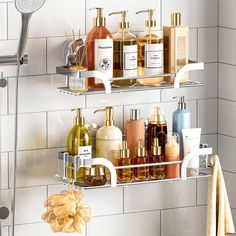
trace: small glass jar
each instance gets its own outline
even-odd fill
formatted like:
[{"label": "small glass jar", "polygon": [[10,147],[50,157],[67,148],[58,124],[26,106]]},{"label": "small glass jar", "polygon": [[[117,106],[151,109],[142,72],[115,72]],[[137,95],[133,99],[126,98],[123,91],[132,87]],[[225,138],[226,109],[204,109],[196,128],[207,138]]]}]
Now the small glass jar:
[{"label": "small glass jar", "polygon": [[105,168],[100,166],[93,166],[89,168],[86,168],[85,173],[85,178],[84,182],[86,186],[102,186],[106,184],[106,179]]}]

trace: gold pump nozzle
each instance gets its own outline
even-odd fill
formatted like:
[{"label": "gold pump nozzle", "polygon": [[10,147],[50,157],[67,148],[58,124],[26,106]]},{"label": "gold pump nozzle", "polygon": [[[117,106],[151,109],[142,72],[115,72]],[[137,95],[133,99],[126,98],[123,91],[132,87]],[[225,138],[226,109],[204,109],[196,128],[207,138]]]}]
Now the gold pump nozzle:
[{"label": "gold pump nozzle", "polygon": [[165,117],[162,113],[162,111],[160,107],[155,107],[154,113],[151,115],[150,119],[150,123],[153,124],[165,124],[166,122]]},{"label": "gold pump nozzle", "polygon": [[98,27],[101,26],[106,26],[106,19],[103,15],[103,10],[104,8],[95,7],[93,8],[88,9],[91,10],[97,10],[97,15],[98,16],[94,17],[93,22],[94,26]]},{"label": "gold pump nozzle", "polygon": [[149,18],[150,19],[145,21],[145,26],[148,27],[156,27],[156,20],[153,19],[153,17],[155,9],[148,9],[146,10],[142,10],[135,13],[137,14],[144,13],[148,13]]},{"label": "gold pump nozzle", "polygon": [[107,126],[113,126],[114,124],[114,108],[109,106],[107,107],[106,107],[103,109],[99,109],[95,111],[94,112],[94,113],[101,112],[105,112],[105,120],[104,125]]},{"label": "gold pump nozzle", "polygon": [[129,151],[127,141],[124,140],[122,143],[122,149],[120,149],[120,157],[123,158],[129,158],[130,156],[130,149]]},{"label": "gold pump nozzle", "polygon": [[123,21],[119,22],[119,28],[122,29],[128,29],[129,27],[129,22],[126,20],[127,16],[127,12],[129,11],[119,11],[117,12],[113,12],[109,14],[109,16],[114,15],[120,14],[122,18],[122,20]]},{"label": "gold pump nozzle", "polygon": [[151,146],[152,154],[155,155],[159,155],[163,154],[160,152],[162,152],[162,148],[163,147],[159,146],[159,142],[158,138],[154,138],[152,148]]},{"label": "gold pump nozzle", "polygon": [[144,145],[144,141],[141,139],[139,139],[138,143],[137,152],[137,156],[140,157],[145,157],[146,155],[146,149]]},{"label": "gold pump nozzle", "polygon": [[74,125],[76,125],[81,126],[79,125],[84,125],[85,121],[83,116],[82,118],[82,109],[80,108],[75,108],[70,111],[76,111],[76,116],[74,118]]}]

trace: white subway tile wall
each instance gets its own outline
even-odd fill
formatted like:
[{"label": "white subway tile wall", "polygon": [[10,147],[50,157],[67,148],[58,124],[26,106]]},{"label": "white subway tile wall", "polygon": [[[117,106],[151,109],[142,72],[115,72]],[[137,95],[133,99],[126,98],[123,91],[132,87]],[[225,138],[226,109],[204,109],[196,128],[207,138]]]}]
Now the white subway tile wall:
[{"label": "white subway tile wall", "polygon": [[[223,167],[226,171],[236,172],[231,161],[233,154],[234,139],[225,135],[236,135],[234,130],[228,123],[233,126],[233,119],[227,118],[227,124],[223,123],[224,117],[219,114],[219,120],[217,124],[218,70],[218,0],[151,0],[141,1],[129,0],[113,1],[111,5],[105,0],[47,0],[42,9],[33,15],[29,35],[29,42],[26,50],[29,55],[29,64],[22,67],[19,91],[19,110],[20,114],[17,177],[16,236],[41,235],[49,236],[53,235],[48,225],[42,222],[41,215],[44,211],[43,202],[47,195],[59,192],[67,187],[57,184],[53,176],[57,171],[57,152],[65,148],[66,133],[72,124],[74,115],[69,109],[77,107],[85,108],[84,113],[87,122],[96,121],[99,125],[103,125],[104,113],[93,115],[93,111],[104,106],[111,105],[115,106],[115,123],[122,131],[131,108],[141,108],[141,114],[143,118],[147,118],[157,104],[164,108],[170,131],[172,126],[172,112],[177,108],[177,100],[173,100],[174,96],[186,95],[188,109],[192,112],[191,127],[203,127],[202,141],[208,143],[215,148],[213,153],[217,153],[217,141],[218,125],[221,134],[218,141]],[[194,60],[206,61],[205,70],[190,73],[190,79],[205,83],[201,88],[164,90],[106,95],[93,95],[76,97],[58,93],[57,88],[65,85],[65,78],[56,74],[55,66],[64,64],[66,40],[64,30],[71,36],[73,28],[78,35],[79,28],[82,36],[91,29],[94,12],[88,9],[97,6],[105,7],[105,14],[107,18],[107,25],[114,33],[117,29],[119,16],[107,17],[108,13],[119,10],[128,10],[131,30],[136,34],[144,30],[146,15],[135,15],[136,11],[154,7],[159,31],[161,31],[163,25],[170,24],[170,13],[180,11],[183,17],[182,23],[190,25],[190,57]],[[205,236],[205,219],[207,199],[207,180],[196,181],[192,180],[186,182],[154,184],[124,188],[84,191],[84,203],[91,206],[95,217],[87,226],[83,236],[119,236],[123,235],[150,236],[182,236],[186,235],[197,236]],[[11,172],[14,135],[14,109],[15,67],[0,67],[8,81],[8,87],[0,90],[1,152],[1,162],[2,166],[1,175],[2,203],[10,207],[11,187]],[[235,94],[233,89],[234,81],[234,66],[224,64],[236,64],[236,58],[233,51],[235,31],[230,29],[220,28],[219,43],[224,42],[220,51],[219,82],[219,93],[222,100],[219,105],[219,110],[234,109]],[[20,15],[15,9],[13,0],[0,0],[0,55],[15,53],[20,25]],[[227,9],[233,12],[234,1],[226,0],[230,5],[220,9],[220,25],[227,27],[235,27],[235,22],[226,14]],[[3,236],[8,236],[10,220],[3,221]],[[227,143],[229,138],[232,145],[229,149],[220,147]],[[234,101],[223,107],[223,99],[229,99]],[[230,192],[231,200],[235,192]],[[236,113],[228,113],[235,117]],[[224,85],[226,78],[229,82]]]},{"label": "white subway tile wall", "polygon": [[232,0],[219,0],[219,61],[219,69],[218,67],[219,74],[218,79],[219,83],[218,90],[218,95],[219,99],[218,106],[218,149],[221,162],[228,190],[231,207],[234,208],[233,213],[234,220],[236,223],[236,200],[235,202],[236,196],[235,186],[236,176],[235,159],[236,131],[235,127],[236,113],[236,98],[235,93],[236,79],[235,75],[236,69],[236,56],[235,52],[236,48],[235,44],[236,36],[236,2]]}]

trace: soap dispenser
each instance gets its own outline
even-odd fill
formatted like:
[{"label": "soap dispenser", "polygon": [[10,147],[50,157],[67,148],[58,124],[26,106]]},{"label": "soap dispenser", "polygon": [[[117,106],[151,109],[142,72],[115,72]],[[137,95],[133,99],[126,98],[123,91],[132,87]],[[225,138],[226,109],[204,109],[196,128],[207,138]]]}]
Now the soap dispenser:
[{"label": "soap dispenser", "polygon": [[[181,23],[181,13],[174,13],[172,14],[171,15],[171,25],[169,26],[163,26],[164,44],[164,69],[165,73],[177,73],[184,65],[188,64],[189,56],[189,27]],[[188,81],[188,73],[185,73],[182,77],[180,83],[184,83]],[[174,81],[174,77],[166,77],[167,82],[173,83]]]},{"label": "soap dispenser", "polygon": [[[86,59],[88,70],[96,70],[101,72],[105,74],[109,78],[113,78],[113,44],[112,35],[106,27],[106,19],[103,15],[103,8],[93,8],[89,10],[97,10],[97,15],[94,19],[94,26],[87,36],[86,43]],[[90,89],[97,88],[104,88],[103,83],[96,78],[89,78],[88,83]]]},{"label": "soap dispenser", "polygon": [[[86,128],[85,123],[84,116],[83,118],[81,109],[77,108],[72,110],[77,112],[76,116],[74,118],[74,122],[73,126],[69,131],[67,137],[67,150],[69,153],[69,155],[82,157],[87,159],[92,157],[92,138],[88,129]],[[84,180],[85,174],[85,168],[80,168],[78,169],[80,170],[75,173],[71,167],[75,167],[73,163],[68,163],[68,165],[66,177],[70,179],[71,178],[72,178],[76,179],[75,183],[82,184]]]},{"label": "soap dispenser", "polygon": [[[190,113],[186,108],[186,106],[185,97],[183,96],[179,98],[178,106],[177,110],[173,113],[173,123],[172,128],[173,126],[173,132],[179,133],[178,134],[180,138],[180,156],[182,160],[184,158],[183,149],[183,142],[182,133],[182,129],[186,129],[190,128]],[[174,98],[176,98],[175,96]]]},{"label": "soap dispenser", "polygon": [[[138,73],[140,76],[155,75],[163,74],[164,70],[163,45],[163,36],[158,33],[156,25],[156,20],[153,19],[155,9],[150,9],[146,10],[142,10],[137,12],[136,14],[144,13],[148,13],[148,20],[146,20],[145,25],[146,27],[144,31],[138,35]],[[152,78],[138,79],[139,84],[156,86],[160,85],[163,81],[163,77],[159,77],[157,78]]]},{"label": "soap dispenser", "polygon": [[153,144],[154,140],[154,138],[158,138],[159,142],[159,144],[162,148],[163,152],[165,151],[165,147],[167,135],[167,123],[165,117],[162,113],[162,111],[160,107],[156,107],[153,114],[151,115],[148,126],[145,133],[146,144],[146,148],[149,156],[150,154],[151,156],[151,148]]},{"label": "soap dispenser", "polygon": [[[127,11],[120,11],[118,12],[113,12],[108,15],[111,15],[109,16],[118,14],[121,15],[122,20],[119,23],[119,31],[113,35],[114,58],[113,63],[113,77],[128,77],[137,76],[137,40],[136,36],[129,32],[129,23],[126,18],[127,16]],[[126,80],[115,80],[112,84],[117,87],[122,87],[133,86],[137,83],[135,79],[128,79]]]},{"label": "soap dispenser", "polygon": [[115,126],[114,125],[114,109],[115,108],[107,106],[109,107],[105,107],[105,109],[99,109],[94,112],[94,113],[101,112],[105,112],[105,121],[104,126],[98,129],[96,133],[96,157],[100,157],[105,158],[112,162],[114,164],[112,165],[117,165],[117,161],[119,157],[119,153],[122,146],[122,133],[120,129]]}]

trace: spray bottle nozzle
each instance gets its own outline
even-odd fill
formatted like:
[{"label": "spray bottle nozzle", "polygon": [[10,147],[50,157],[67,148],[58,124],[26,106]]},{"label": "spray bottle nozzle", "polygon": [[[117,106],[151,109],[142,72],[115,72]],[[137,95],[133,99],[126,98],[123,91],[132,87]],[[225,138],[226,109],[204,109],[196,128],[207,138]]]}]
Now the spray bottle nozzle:
[{"label": "spray bottle nozzle", "polygon": [[126,18],[127,16],[127,12],[129,11],[120,11],[116,12],[113,12],[109,14],[109,16],[114,15],[120,14],[122,18],[122,20],[119,24],[119,28],[121,29],[125,29],[129,28],[129,23]]},{"label": "spray bottle nozzle", "polygon": [[97,10],[97,15],[98,16],[94,17],[94,26],[105,26],[106,24],[106,19],[103,15],[103,10],[104,8],[99,7],[96,7],[88,9],[91,11],[92,10]]},{"label": "spray bottle nozzle", "polygon": [[135,13],[137,14],[144,13],[148,13],[149,19],[150,20],[146,20],[145,23],[146,27],[156,27],[156,20],[153,19],[153,17],[155,9],[149,9],[145,10],[142,10]]}]

